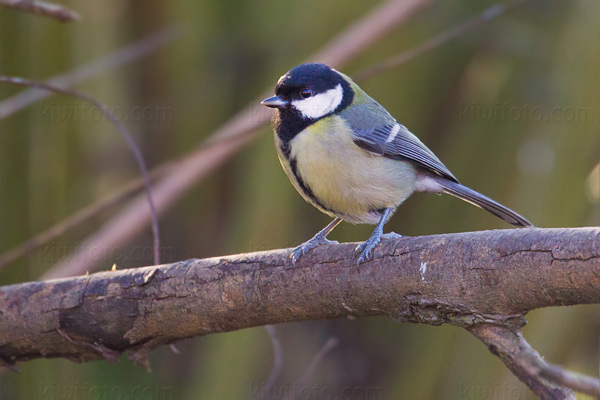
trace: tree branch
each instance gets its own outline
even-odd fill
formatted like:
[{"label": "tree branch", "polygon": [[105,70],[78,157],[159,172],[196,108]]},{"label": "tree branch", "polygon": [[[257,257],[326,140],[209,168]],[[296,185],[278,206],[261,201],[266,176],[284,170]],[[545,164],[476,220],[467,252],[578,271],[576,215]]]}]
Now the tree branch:
[{"label": "tree branch", "polygon": [[461,36],[502,15],[517,6],[525,2],[527,0],[512,0],[504,3],[498,3],[487,8],[478,15],[460,24],[456,25],[423,43],[409,50],[393,56],[354,75],[354,81],[360,81],[365,80],[391,69],[398,67],[427,53],[434,49],[443,45]]},{"label": "tree branch", "polygon": [[17,10],[52,18],[64,23],[67,22],[77,21],[81,19],[78,13],[59,5],[41,1],[25,0],[0,0],[0,5]]},{"label": "tree branch", "polygon": [[[140,59],[150,54],[181,36],[181,30],[178,26],[174,25],[160,30],[101,58],[75,68],[62,74],[56,75],[46,80],[45,83],[65,88],[71,87],[79,83]],[[0,119],[6,118],[43,99],[54,94],[45,90],[34,88],[29,88],[0,102]]]},{"label": "tree branch", "polygon": [[[81,362],[103,358],[114,361],[126,350],[132,360],[147,366],[147,355],[158,346],[191,337],[284,322],[348,317],[389,316],[396,321],[438,325],[446,323],[466,328],[494,350],[514,373],[542,398],[569,398],[568,391],[556,387],[567,384],[552,373],[553,368],[534,360],[540,356],[527,346],[519,331],[527,311],[542,307],[600,303],[600,228],[539,229],[529,228],[403,238],[380,243],[372,261],[357,266],[353,243],[315,248],[293,266],[287,249],[199,260],[194,259],[173,264],[101,273],[60,280],[19,284],[0,288],[0,358],[6,365],[41,357],[62,357]],[[586,378],[586,386],[593,390],[598,387],[598,380]]]},{"label": "tree branch", "polygon": [[301,390],[305,387],[319,365],[327,354],[337,346],[339,342],[335,337],[331,337],[313,358],[310,363],[305,373],[292,385],[290,389],[286,395],[285,400],[293,400],[297,398]]},{"label": "tree branch", "polygon": [[[28,239],[16,247],[1,254],[0,255],[0,270],[1,270],[18,259],[36,250],[45,244],[49,243],[64,234],[96,216],[113,208],[136,195],[145,188],[144,183],[144,179],[142,177],[132,181],[124,187],[111,194],[89,205],[69,216],[42,232]],[[153,181],[162,176],[172,167],[172,163],[167,162],[156,168],[152,169],[149,173],[150,180]]]},{"label": "tree branch", "polygon": [[574,399],[572,392],[563,388],[569,388],[598,398],[600,394],[600,380],[567,371],[559,366],[546,363],[540,355],[525,340],[520,329],[515,329],[510,327],[487,324],[481,324],[468,329],[473,334],[488,346],[492,353],[502,359],[506,366],[520,379],[524,382],[541,398],[562,399]]},{"label": "tree branch", "polygon": [[55,93],[63,94],[86,101],[98,109],[117,129],[121,134],[130,148],[139,167],[146,192],[146,196],[148,203],[151,216],[151,223],[153,236],[154,264],[160,264],[160,241],[158,217],[152,193],[151,182],[146,163],[139,147],[134,140],[132,135],[126,127],[110,110],[110,109],[88,94],[70,89],[67,89],[47,83],[34,81],[17,77],[12,77],[0,76],[0,83],[6,83],[20,86],[40,88]]},{"label": "tree branch", "polygon": [[468,330],[487,345],[491,353],[500,358],[511,371],[516,376],[522,381],[537,395],[541,398],[547,398],[555,400],[570,399],[576,400],[573,394],[570,390],[561,387],[551,381],[547,381],[540,375],[539,370],[533,370],[532,367],[546,364],[538,353],[532,349],[523,337],[521,330],[509,327],[489,324],[479,324]]}]

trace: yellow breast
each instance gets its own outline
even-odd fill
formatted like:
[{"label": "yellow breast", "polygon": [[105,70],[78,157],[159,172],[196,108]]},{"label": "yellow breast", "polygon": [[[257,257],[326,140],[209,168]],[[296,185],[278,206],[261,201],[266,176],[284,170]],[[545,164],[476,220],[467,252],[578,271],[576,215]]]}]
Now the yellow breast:
[{"label": "yellow breast", "polygon": [[290,144],[290,159],[295,159],[297,174],[323,207],[315,202],[294,176],[288,161],[277,146],[283,167],[297,189],[305,199],[323,211],[333,216],[338,216],[349,222],[356,223],[377,223],[379,219],[378,215],[372,211],[390,207],[395,208],[413,193],[416,177],[416,171],[410,163],[390,159],[369,153],[354,144],[350,129],[342,118],[335,116],[318,121],[293,138]]}]

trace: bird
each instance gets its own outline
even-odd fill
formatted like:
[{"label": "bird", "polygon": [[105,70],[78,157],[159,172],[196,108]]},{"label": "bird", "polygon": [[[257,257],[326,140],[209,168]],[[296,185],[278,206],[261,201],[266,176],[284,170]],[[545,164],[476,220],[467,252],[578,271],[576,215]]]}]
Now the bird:
[{"label": "bird", "polygon": [[533,227],[527,219],[495,201],[461,184],[435,154],[382,106],[365,92],[348,76],[327,65],[320,63],[305,63],[292,68],[279,79],[275,87],[275,95],[262,101],[262,105],[275,109],[273,123],[276,149],[281,165],[295,188],[305,200],[334,220],[310,239],[293,250],[290,256],[294,263],[310,250],[321,245],[338,243],[327,239],[327,235],[342,221],[354,224],[371,224],[376,226],[371,236],[356,248],[358,265],[373,258],[373,250],[382,239],[393,239],[402,236],[395,233],[383,234],[383,227],[400,205],[415,192],[446,193],[468,202],[489,212],[510,224],[521,227]]}]

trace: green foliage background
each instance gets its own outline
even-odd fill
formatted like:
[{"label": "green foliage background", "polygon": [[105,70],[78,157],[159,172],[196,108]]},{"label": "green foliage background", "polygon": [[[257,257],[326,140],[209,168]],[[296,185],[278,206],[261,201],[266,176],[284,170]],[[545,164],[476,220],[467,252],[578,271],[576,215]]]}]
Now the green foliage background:
[{"label": "green foliage background", "polygon": [[[600,160],[600,4],[597,0],[557,1],[532,1],[472,33],[402,67],[363,82],[362,87],[423,140],[464,183],[513,208],[541,227],[600,225],[599,177],[587,179]],[[66,2],[83,16],[83,22],[64,25],[41,17],[0,9],[0,74],[42,80],[105,55],[167,25],[178,24],[184,32],[178,40],[142,60],[105,73],[76,87],[127,115],[135,106],[170,111],[172,118],[128,122],[150,166],[176,158],[198,145],[216,128],[275,83],[279,76],[306,58],[336,34],[374,6],[371,2],[342,0],[282,2],[267,1],[107,0],[100,2]],[[314,355],[331,335],[341,343],[319,366],[300,398],[320,398],[391,399],[528,399],[533,397],[482,344],[460,328],[397,324],[385,318],[286,324],[278,327],[284,346],[284,370],[278,386],[285,388],[301,376]],[[112,125],[88,117],[50,118],[65,109],[81,113],[84,105],[64,96],[54,96],[0,121],[0,252],[6,251],[92,202],[117,190],[139,174],[134,159]],[[152,357],[152,374],[123,358],[116,366],[104,361],[79,365],[63,360],[38,360],[21,364],[21,373],[0,372],[0,399],[247,399],[266,381],[272,366],[272,345],[263,327],[195,339],[178,344],[180,355],[162,347]],[[329,220],[304,202],[284,176],[276,157],[269,128],[263,135],[174,205],[161,219],[164,262],[294,246],[307,239]],[[598,373],[600,318],[598,305],[532,311],[524,334],[547,360],[587,374]],[[398,212],[387,228],[410,236],[509,227],[490,215],[448,196],[414,195]],[[350,75],[423,41],[494,4],[490,1],[435,2],[354,60],[344,71]],[[1,285],[36,279],[112,215],[110,211],[0,272]],[[120,268],[152,264],[150,229],[132,244],[124,244],[105,268],[116,262]],[[331,237],[341,241],[366,240],[373,227],[342,224]],[[14,87],[0,86],[0,101],[22,90]]]}]

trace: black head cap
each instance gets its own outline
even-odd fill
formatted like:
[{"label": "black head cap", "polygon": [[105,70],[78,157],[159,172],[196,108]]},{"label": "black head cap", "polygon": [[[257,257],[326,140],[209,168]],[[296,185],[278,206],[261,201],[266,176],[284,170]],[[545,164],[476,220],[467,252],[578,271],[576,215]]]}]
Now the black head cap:
[{"label": "black head cap", "polygon": [[[289,141],[302,130],[320,119],[344,109],[352,103],[354,94],[349,82],[337,71],[322,63],[306,63],[294,67],[279,79],[275,89],[276,96],[263,100],[262,105],[279,109],[274,121],[276,134],[284,141]],[[311,97],[318,97],[321,95],[328,96],[331,102],[312,101]]]},{"label": "black head cap", "polygon": [[344,100],[338,109],[344,108],[352,102],[353,92],[348,83],[339,73],[327,65],[320,63],[304,63],[293,68],[280,78],[275,89],[275,94],[283,99],[290,101],[303,98],[303,89],[304,91],[304,97],[308,95],[307,89],[311,91],[311,95],[316,95],[337,87],[341,83],[344,94]]}]

